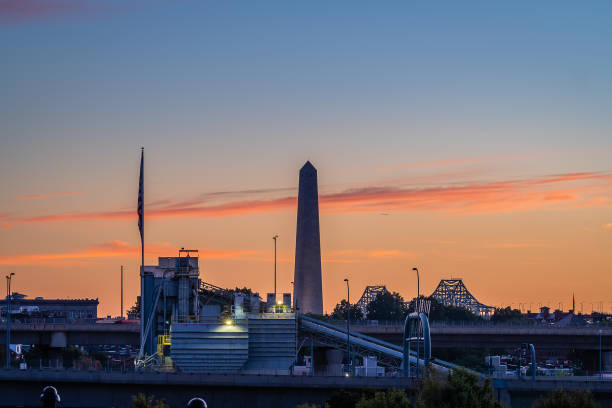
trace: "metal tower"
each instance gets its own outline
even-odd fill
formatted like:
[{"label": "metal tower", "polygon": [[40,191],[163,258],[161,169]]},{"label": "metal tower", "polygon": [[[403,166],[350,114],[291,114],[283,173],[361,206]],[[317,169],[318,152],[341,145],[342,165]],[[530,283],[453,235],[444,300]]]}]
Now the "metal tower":
[{"label": "metal tower", "polygon": [[431,296],[446,306],[464,307],[472,311],[476,315],[487,318],[493,314],[495,308],[490,306],[485,305],[478,301],[469,291],[460,277],[455,279],[442,279]]}]

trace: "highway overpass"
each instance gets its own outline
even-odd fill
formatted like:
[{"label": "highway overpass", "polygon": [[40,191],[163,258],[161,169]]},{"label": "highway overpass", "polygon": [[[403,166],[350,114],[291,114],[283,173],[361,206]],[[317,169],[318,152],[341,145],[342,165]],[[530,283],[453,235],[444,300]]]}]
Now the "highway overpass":
[{"label": "highway overpass", "polygon": [[[414,391],[418,385],[414,380],[400,377],[333,377],[197,374],[161,373],[150,372],[138,373],[99,372],[60,370],[0,370],[0,407],[40,406],[39,397],[42,388],[47,385],[54,385],[60,393],[62,407],[96,408],[113,406],[119,408],[132,406],[131,396],[142,393],[165,399],[170,406],[182,408],[191,397],[203,397],[211,407],[258,407],[293,408],[299,403],[323,404],[336,390],[368,388],[382,389],[401,388]],[[509,408],[531,407],[534,400],[545,393],[555,389],[572,389],[591,390],[603,408],[612,406],[612,381],[581,377],[540,377],[534,381],[526,379],[493,380],[494,392]]]},{"label": "highway overpass", "polygon": [[[548,350],[565,350],[569,349],[588,350],[599,350],[599,328],[582,327],[578,328],[559,328],[552,326],[536,326],[512,325],[470,326],[438,325],[432,323],[431,330],[432,348],[514,348],[519,347],[521,343],[532,343],[536,346]],[[401,344],[403,332],[403,325],[368,325],[350,324],[352,330],[395,344]],[[605,327],[602,331],[602,344],[603,350],[612,351],[612,329]]]},{"label": "highway overpass", "polygon": [[[508,325],[470,326],[438,325],[434,322],[431,328],[432,344],[433,348],[516,348],[522,343],[532,343],[540,348],[550,350],[566,350],[570,348],[581,350],[599,350],[599,329],[586,327],[578,328],[559,328],[552,326],[512,326]],[[94,345],[102,344],[117,345],[131,344],[135,346],[139,345],[139,324],[23,324],[13,323],[11,327],[12,343],[54,345],[59,347],[63,344]],[[351,324],[351,331],[362,333],[398,345],[402,344],[403,325],[367,325]],[[604,351],[612,351],[612,328],[603,328],[602,333],[602,346]],[[5,324],[0,324],[0,345],[5,343]]]},{"label": "highway overpass", "polygon": [[[49,345],[52,347],[64,347],[67,345],[100,345],[104,344],[113,345],[139,345],[139,338],[140,324],[69,324],[35,323],[25,324],[11,323],[11,343],[16,344],[36,344]],[[0,324],[0,344],[5,344],[6,340],[6,324]]]}]

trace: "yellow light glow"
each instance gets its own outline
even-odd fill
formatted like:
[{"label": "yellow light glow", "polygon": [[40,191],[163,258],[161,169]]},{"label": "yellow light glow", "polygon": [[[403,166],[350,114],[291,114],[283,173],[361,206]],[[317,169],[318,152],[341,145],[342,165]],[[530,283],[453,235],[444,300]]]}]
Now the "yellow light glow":
[{"label": "yellow light glow", "polygon": [[281,299],[280,301],[279,299],[277,302],[278,305],[281,305],[282,303]]},{"label": "yellow light glow", "polygon": [[349,373],[345,373],[345,377],[349,377]]},{"label": "yellow light glow", "polygon": [[230,320],[226,320],[225,324],[227,325],[231,325],[232,323],[232,321]]}]

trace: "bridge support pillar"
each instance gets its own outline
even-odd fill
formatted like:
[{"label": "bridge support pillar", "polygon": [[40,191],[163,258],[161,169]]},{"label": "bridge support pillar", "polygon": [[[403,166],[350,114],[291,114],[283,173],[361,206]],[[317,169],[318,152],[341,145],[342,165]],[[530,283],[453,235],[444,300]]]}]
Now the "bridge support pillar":
[{"label": "bridge support pillar", "polygon": [[52,333],[51,334],[50,343],[50,347],[55,348],[65,348],[67,345],[67,336],[65,332],[54,332]]},{"label": "bridge support pillar", "polygon": [[603,371],[606,372],[612,372],[612,351],[604,351],[602,354],[602,360]]}]

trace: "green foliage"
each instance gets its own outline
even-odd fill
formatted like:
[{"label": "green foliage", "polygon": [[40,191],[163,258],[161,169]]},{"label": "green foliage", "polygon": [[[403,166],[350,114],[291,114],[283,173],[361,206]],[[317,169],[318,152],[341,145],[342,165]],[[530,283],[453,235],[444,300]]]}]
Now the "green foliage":
[{"label": "green foliage", "polygon": [[512,309],[509,306],[505,308],[496,308],[494,313],[492,317],[491,316],[491,321],[496,323],[518,321],[523,320],[523,317],[521,311],[517,309]]},{"label": "green foliage", "polygon": [[479,378],[475,375],[463,370],[453,370],[448,376],[446,381],[434,376],[429,376],[426,381],[420,393],[417,403],[417,407],[422,408],[502,408],[501,404],[495,401],[489,378],[481,386],[479,383]]},{"label": "green foliage", "polygon": [[136,396],[132,396],[132,402],[134,408],[169,408],[169,406],[165,403],[164,399],[155,400],[155,398],[153,395],[147,396],[144,394],[140,393]]},{"label": "green foliage", "polygon": [[62,352],[63,366],[66,367],[73,367],[74,361],[79,360],[83,355],[82,350],[76,347],[71,346],[67,346]]},{"label": "green foliage", "polygon": [[429,321],[482,321],[483,319],[479,316],[475,315],[471,310],[463,307],[451,306],[446,306],[442,303],[438,302],[434,297],[426,298],[431,301],[431,305],[429,317]]},{"label": "green foliage", "polygon": [[404,320],[408,312],[407,308],[404,304],[404,299],[396,292],[392,293],[388,292],[379,293],[374,300],[369,303],[367,307],[367,319],[372,320],[384,320],[399,321]]},{"label": "green foliage", "polygon": [[234,292],[241,293],[247,296],[249,296],[253,295],[254,292],[249,288],[245,287],[241,288],[236,287],[234,291]]},{"label": "green foliage", "polygon": [[141,300],[140,296],[137,296],[135,304],[129,309],[127,310],[126,314],[137,319],[140,315],[141,304]]},{"label": "green foliage", "polygon": [[392,389],[391,390],[375,392],[374,396],[369,398],[363,397],[361,399],[355,406],[357,408],[413,408],[414,406],[408,398],[404,390]]},{"label": "green foliage", "polygon": [[574,390],[570,391],[558,390],[554,390],[544,397],[535,402],[532,407],[535,408],[598,408],[599,406],[594,400],[592,394],[588,391],[584,391]]},{"label": "green foliage", "polygon": [[361,389],[359,390],[340,390],[335,392],[332,396],[327,402],[329,408],[354,408],[358,402],[364,398],[368,399],[373,397],[375,393],[373,389]]},{"label": "green foliage", "polygon": [[[341,320],[345,320],[347,316],[348,303],[346,300],[342,300],[341,302],[336,305],[331,315],[331,319]],[[350,317],[351,321],[362,320],[364,316],[360,307],[353,303],[350,307]]]},{"label": "green foliage", "polygon": [[[432,352],[438,359],[447,361],[458,365],[467,368],[484,373],[488,373],[490,368],[488,364],[485,363],[485,357],[492,354],[492,350],[481,348],[435,348]],[[502,352],[494,353],[493,354],[500,354]]]}]

